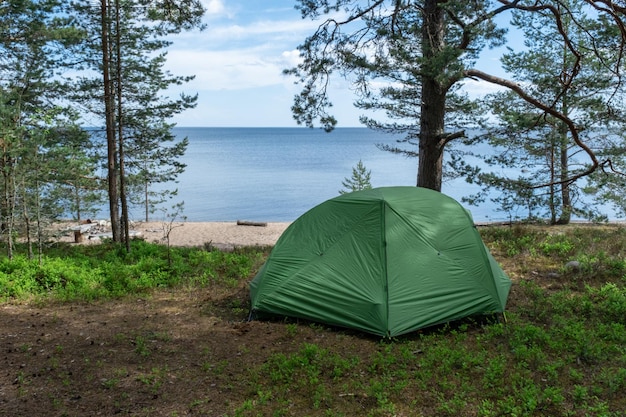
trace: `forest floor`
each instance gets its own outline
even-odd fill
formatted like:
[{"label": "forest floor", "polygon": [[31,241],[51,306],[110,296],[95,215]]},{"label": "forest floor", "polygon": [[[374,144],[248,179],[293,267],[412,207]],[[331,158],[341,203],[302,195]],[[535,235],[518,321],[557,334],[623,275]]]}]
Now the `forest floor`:
[{"label": "forest floor", "polygon": [[[602,299],[597,291],[588,296],[589,284],[599,288],[604,284],[582,275],[568,276],[558,271],[565,261],[555,263],[553,251],[546,255],[524,247],[504,246],[502,239],[493,253],[513,281],[507,308],[513,318],[507,328],[471,323],[455,330],[417,332],[392,342],[357,332],[295,321],[248,321],[249,293],[247,287],[250,277],[243,277],[238,286],[185,287],[157,290],[146,296],[88,302],[19,301],[0,304],[0,417],[63,416],[208,416],[305,415],[328,416],[496,415],[506,409],[526,415],[622,415],[608,412],[626,407],[626,372],[614,353],[622,351],[626,335],[621,313],[607,323],[586,325],[570,312]],[[616,265],[624,268],[622,227],[588,241],[617,246]],[[560,231],[549,236],[543,250],[557,250],[583,232],[577,228],[561,239]],[[626,309],[623,290],[626,274],[608,294],[616,298],[605,307]],[[520,244],[526,244],[527,228],[516,234],[503,229]],[[586,349],[575,351],[574,338]],[[503,360],[512,374],[502,374]],[[552,325],[558,318],[561,327]],[[571,330],[566,336],[563,325]]]},{"label": "forest floor", "polygon": [[[0,306],[0,321],[2,329],[0,336],[0,416],[111,416],[115,415],[154,416],[197,415],[222,416],[248,394],[249,387],[232,385],[240,379],[235,376],[260,363],[275,351],[285,353],[297,347],[300,341],[287,334],[284,325],[277,323],[245,320],[247,311],[240,307],[247,303],[247,290],[220,294],[210,289],[194,290],[158,291],[149,297],[89,303],[31,305],[27,304],[7,304]],[[303,339],[313,342],[332,335],[303,326]],[[353,349],[346,340],[346,349]]]}]

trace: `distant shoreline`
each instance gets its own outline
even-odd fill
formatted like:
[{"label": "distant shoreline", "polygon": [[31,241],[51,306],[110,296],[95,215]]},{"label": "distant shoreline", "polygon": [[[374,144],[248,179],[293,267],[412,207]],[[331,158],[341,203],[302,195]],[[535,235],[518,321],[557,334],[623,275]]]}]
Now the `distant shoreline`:
[{"label": "distant shoreline", "polygon": [[[224,250],[230,250],[236,247],[253,246],[273,246],[292,222],[247,222],[251,223],[262,223],[266,226],[248,225],[238,225],[236,221],[212,222],[173,222],[169,236],[169,242],[171,246],[201,247],[206,245]],[[149,222],[133,222],[131,229],[133,235],[155,243],[167,243],[166,233],[169,222],[159,221],[151,221]],[[496,222],[475,222],[476,227],[520,225],[548,227],[555,229],[576,226],[626,226],[626,221],[616,221],[605,223],[596,223],[585,221],[573,221],[568,225],[551,226],[531,223],[494,221]],[[81,244],[92,244],[97,243],[111,231],[108,226],[98,226],[98,222],[94,221],[92,230],[85,231]],[[60,240],[67,242],[74,242],[74,234],[70,230],[71,225],[76,225],[76,222],[64,222],[57,228],[67,232]]]},{"label": "distant shoreline", "polygon": [[[221,249],[231,249],[235,247],[250,246],[273,246],[291,222],[267,222],[265,226],[238,225],[236,221],[228,222],[175,222],[171,224],[171,230],[169,234],[169,243],[173,246],[180,246],[199,247],[207,245]],[[132,222],[131,229],[133,235],[155,243],[167,243],[167,228],[171,223],[164,221],[152,221],[148,222]],[[94,221],[91,230],[84,231],[81,244],[90,244],[97,243],[111,231],[108,225],[99,225],[100,221]],[[58,229],[68,231],[60,240],[70,242],[75,242],[75,237],[69,225],[76,225],[76,222],[65,222]]]}]

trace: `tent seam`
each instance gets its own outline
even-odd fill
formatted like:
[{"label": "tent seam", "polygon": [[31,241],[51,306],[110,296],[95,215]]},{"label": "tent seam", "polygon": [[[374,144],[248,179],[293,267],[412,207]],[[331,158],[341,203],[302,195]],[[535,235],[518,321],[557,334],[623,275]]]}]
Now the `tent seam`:
[{"label": "tent seam", "polygon": [[387,204],[384,197],[381,201],[382,209],[380,210],[381,214],[381,236],[383,243],[383,269],[385,288],[385,315],[386,313],[385,321],[387,330],[386,331],[386,337],[390,338],[391,332],[390,326],[389,295],[389,281],[388,268],[387,245],[386,217]]}]

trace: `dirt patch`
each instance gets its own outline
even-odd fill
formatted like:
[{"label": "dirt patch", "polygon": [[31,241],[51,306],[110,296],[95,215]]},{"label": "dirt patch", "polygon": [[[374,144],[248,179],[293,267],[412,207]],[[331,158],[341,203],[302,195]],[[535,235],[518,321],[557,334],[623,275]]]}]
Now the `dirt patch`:
[{"label": "dirt patch", "polygon": [[[0,374],[0,416],[108,416],[117,415],[154,416],[195,415],[219,416],[233,410],[243,399],[255,393],[253,382],[234,385],[232,376],[258,365],[274,351],[289,352],[297,347],[280,323],[246,321],[246,291],[218,295],[212,289],[200,290],[157,292],[150,297],[87,304],[33,305],[1,305],[0,310],[1,332],[0,347],[2,362]],[[313,343],[325,334],[304,326],[305,338]]]},{"label": "dirt patch", "polygon": [[[211,287],[157,291],[149,296],[90,303],[0,304],[0,417],[63,416],[233,416],[250,401],[249,415],[261,415],[268,408],[253,408],[263,397],[260,389],[275,389],[266,374],[264,382],[260,370],[276,356],[300,352],[307,343],[361,361],[342,381],[350,381],[345,390],[341,385],[332,393],[336,405],[348,416],[377,415],[413,415],[417,409],[424,415],[437,415],[436,406],[442,392],[455,395],[463,389],[454,385],[457,375],[463,375],[463,363],[455,364],[448,380],[439,373],[440,381],[431,389],[420,388],[414,380],[407,390],[416,395],[406,402],[396,401],[396,412],[383,414],[386,396],[375,398],[376,388],[387,389],[381,382],[392,384],[402,372],[420,375],[422,357],[428,356],[418,343],[402,343],[392,346],[361,333],[291,322],[246,321],[249,301],[246,283],[237,288]],[[493,250],[494,254],[514,281],[506,311],[526,310],[535,300],[528,298],[534,294],[521,288],[526,280],[545,290],[571,289],[580,291],[591,278],[562,272],[563,259],[556,261],[549,257],[536,258],[524,252],[513,256]],[[282,416],[325,415],[322,407],[312,412],[307,397],[290,385],[284,392],[292,393],[293,402],[276,404]],[[598,389],[594,374],[610,376],[613,370],[610,365],[602,363],[586,368],[576,362],[570,366]],[[482,340],[484,333],[480,327],[470,327],[461,352]],[[622,410],[623,395],[602,393],[598,401],[606,402],[615,410]],[[433,345],[433,352],[448,352],[448,357],[437,354],[436,363],[460,357],[458,352],[445,350],[446,343]],[[385,374],[386,359],[406,360],[406,368]],[[481,365],[468,371],[472,378],[481,378]],[[477,415],[476,409],[466,408],[466,414],[455,413],[451,415]],[[537,383],[549,384],[538,372]],[[441,337],[456,340],[455,331]],[[394,355],[386,355],[387,348],[394,348]],[[407,336],[420,341],[420,334]],[[427,362],[423,368],[433,371]],[[563,389],[573,393],[570,386]]]}]

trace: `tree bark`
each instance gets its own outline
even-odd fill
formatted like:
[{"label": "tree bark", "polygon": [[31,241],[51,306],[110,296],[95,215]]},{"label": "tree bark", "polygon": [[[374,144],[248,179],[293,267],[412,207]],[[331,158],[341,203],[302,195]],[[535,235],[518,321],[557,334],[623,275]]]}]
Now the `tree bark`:
[{"label": "tree bark", "polygon": [[129,216],[126,189],[125,157],[124,152],[124,125],[122,101],[123,94],[122,87],[122,81],[121,42],[120,0],[115,0],[115,23],[116,33],[115,38],[116,62],[116,76],[117,86],[116,90],[117,116],[118,161],[119,173],[119,196],[121,204],[121,241],[123,241],[127,252],[130,252]]},{"label": "tree bark", "polygon": [[569,174],[569,161],[567,131],[564,131],[560,137],[559,151],[560,155],[560,168],[559,177],[561,184],[561,211],[560,216],[556,223],[559,224],[569,224],[571,220],[572,205],[570,191],[570,185],[567,181]]},{"label": "tree bark", "polygon": [[[420,118],[419,149],[419,161],[417,179],[417,186],[441,191],[443,159],[444,131],[444,122],[446,98],[446,90],[437,79],[437,75],[428,68],[422,70],[422,98]],[[437,57],[444,47],[444,11],[439,6],[440,0],[427,0],[424,4],[424,22],[422,28],[422,52],[425,63],[423,66],[428,67],[428,61]]]},{"label": "tree bark", "polygon": [[120,223],[118,185],[119,175],[116,161],[117,153],[117,147],[115,133],[114,97],[113,84],[110,77],[110,50],[108,6],[107,0],[101,0],[101,30],[103,77],[105,112],[106,137],[107,145],[108,191],[110,215],[112,234],[112,238],[114,242],[120,242],[120,231],[121,227]]},{"label": "tree bark", "polygon": [[[569,224],[571,220],[572,205],[571,201],[570,188],[570,184],[567,182],[568,174],[567,170],[562,168],[560,177],[562,182],[561,187],[561,192],[562,208],[559,220],[558,219],[557,224]],[[565,163],[566,168],[568,164],[567,157],[567,150],[561,150],[561,164]]]}]

